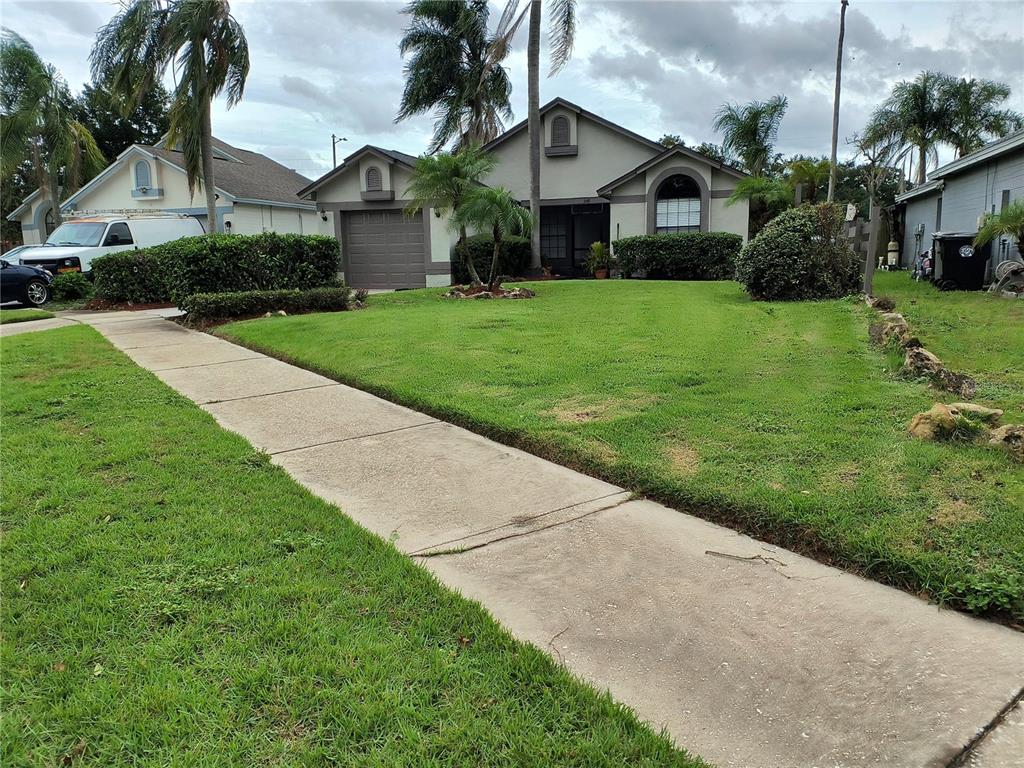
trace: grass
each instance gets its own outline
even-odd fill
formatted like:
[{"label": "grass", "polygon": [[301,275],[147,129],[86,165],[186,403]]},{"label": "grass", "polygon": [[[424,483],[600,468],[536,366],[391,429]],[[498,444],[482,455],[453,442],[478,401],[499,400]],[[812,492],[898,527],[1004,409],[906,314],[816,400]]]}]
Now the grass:
[{"label": "grass", "polygon": [[37,309],[4,309],[0,311],[0,324],[24,322],[44,319],[53,318],[54,314],[48,311]]},{"label": "grass", "polygon": [[1005,409],[1007,421],[1024,422],[1024,302],[977,292],[940,292],[930,284],[914,282],[903,272],[882,272],[875,276],[875,294],[893,297],[897,304],[896,311],[905,315],[913,331],[925,345],[954,370],[970,374],[979,381],[977,400]]},{"label": "grass", "polygon": [[579,682],[539,650],[512,640],[480,607],[443,588],[429,573],[304,490],[239,437],[218,428],[212,418],[129,361],[89,328],[76,327],[4,340],[2,372],[3,552],[0,670],[4,703],[0,763],[6,766],[323,765],[367,766],[702,765],[641,724],[628,711]]},{"label": "grass", "polygon": [[[221,335],[612,481],[665,502],[962,609],[1024,619],[1024,470],[1001,452],[983,445],[922,443],[905,435],[910,418],[944,396],[887,371],[886,357],[868,343],[869,310],[858,300],[779,304],[751,302],[736,283],[694,283],[591,281],[538,283],[536,300],[446,302],[432,289],[373,297],[368,311],[248,321],[222,327]],[[1024,390],[1004,378],[1005,402],[1021,402]],[[1002,360],[997,349],[988,360]]]}]

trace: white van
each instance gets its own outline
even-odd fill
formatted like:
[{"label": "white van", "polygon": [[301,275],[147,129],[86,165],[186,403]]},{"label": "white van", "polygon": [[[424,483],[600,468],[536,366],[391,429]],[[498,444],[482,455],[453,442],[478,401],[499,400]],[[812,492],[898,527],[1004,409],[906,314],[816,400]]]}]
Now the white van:
[{"label": "white van", "polygon": [[201,235],[206,232],[198,219],[189,215],[154,212],[98,212],[74,212],[50,235],[45,244],[19,252],[18,257],[21,263],[49,270],[53,274],[76,271],[90,272],[93,259],[115,252],[149,247],[184,237]]}]

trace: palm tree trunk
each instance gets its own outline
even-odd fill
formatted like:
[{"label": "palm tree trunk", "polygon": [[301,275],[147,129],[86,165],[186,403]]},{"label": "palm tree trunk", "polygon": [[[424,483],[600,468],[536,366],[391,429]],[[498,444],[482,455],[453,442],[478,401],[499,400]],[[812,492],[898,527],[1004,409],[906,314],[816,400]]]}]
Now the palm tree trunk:
[{"label": "palm tree trunk", "polygon": [[827,202],[833,202],[837,173],[837,154],[841,85],[842,61],[845,32],[845,16],[849,0],[841,0],[841,9],[836,68],[831,145],[829,181],[827,195]]},{"label": "palm tree trunk", "polygon": [[531,229],[531,271],[539,273],[542,266],[540,244],[540,164],[541,138],[539,81],[540,45],[542,6],[541,0],[531,0],[529,23],[528,58],[528,130],[530,145],[529,157],[530,167],[530,209],[533,222]]},{"label": "palm tree trunk", "polygon": [[203,183],[206,200],[208,223],[208,232],[219,232],[216,208],[216,199],[214,173],[212,134],[211,103],[207,102],[202,112],[201,129],[201,148]]},{"label": "palm tree trunk", "polygon": [[470,277],[472,286],[478,286],[482,284],[471,255],[467,245],[467,234],[465,226],[460,226],[459,239],[456,249],[462,259]]},{"label": "palm tree trunk", "polygon": [[925,183],[926,177],[927,151],[926,144],[922,143],[918,146],[919,160],[918,167],[916,173],[916,184],[920,185]]},{"label": "palm tree trunk", "polygon": [[[60,202],[59,180],[57,170],[48,168],[42,159],[40,148],[36,144],[33,148],[33,160],[37,177],[39,179],[43,198],[48,201],[51,207],[54,224],[58,227],[62,222]],[[45,226],[45,215],[43,219],[43,230],[39,234],[40,242],[45,242],[48,237]]]},{"label": "palm tree trunk", "polygon": [[498,278],[498,266],[500,254],[501,242],[501,232],[496,226],[493,231],[493,238],[494,242],[492,258],[489,275],[488,288],[492,293],[495,289]]}]

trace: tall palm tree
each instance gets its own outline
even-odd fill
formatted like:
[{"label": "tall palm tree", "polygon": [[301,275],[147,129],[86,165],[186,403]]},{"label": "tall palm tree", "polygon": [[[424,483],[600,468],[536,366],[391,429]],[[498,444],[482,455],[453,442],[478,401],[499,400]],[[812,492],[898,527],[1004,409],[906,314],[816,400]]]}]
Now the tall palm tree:
[{"label": "tall palm tree", "polygon": [[766,101],[752,101],[744,105],[726,103],[716,112],[713,130],[724,132],[722,147],[725,152],[740,158],[746,170],[754,176],[763,176],[771,156],[781,122],[788,106],[788,99],[783,95],[778,95]]},{"label": "tall palm tree", "polygon": [[501,133],[505,122],[513,117],[510,104],[511,82],[501,62],[508,53],[508,47],[495,44],[509,35],[507,27],[511,22],[504,14],[494,35],[488,33],[489,8],[486,0],[412,0],[403,12],[412,17],[399,46],[401,54],[410,57],[405,65],[405,85],[396,122],[432,110],[436,111],[435,132],[429,152],[436,152],[454,139],[456,149],[468,143],[485,144]]},{"label": "tall palm tree", "polygon": [[72,191],[104,168],[106,161],[89,130],[74,118],[74,102],[67,84],[53,66],[42,61],[32,46],[15,32],[5,28],[0,35],[0,172],[5,180],[25,161],[29,161],[43,198],[52,208],[52,216],[56,224],[61,223],[60,200],[61,188],[66,193]]},{"label": "tall palm tree", "polygon": [[504,239],[511,235],[524,235],[532,231],[532,217],[529,211],[521,206],[507,189],[500,187],[477,186],[469,191],[456,211],[453,218],[457,226],[464,228],[471,227],[490,232],[494,242],[493,252],[487,285],[492,292],[497,286],[498,280],[498,267],[501,245]]},{"label": "tall palm tree", "polygon": [[1002,137],[1024,126],[1024,118],[1018,112],[1000,107],[1011,94],[1009,85],[990,80],[970,78],[947,78],[941,89],[941,99],[944,106],[946,121],[942,134],[943,140],[954,147],[958,157],[962,157],[980,148],[989,140]]},{"label": "tall palm tree", "polygon": [[[540,239],[540,172],[541,138],[539,82],[540,78],[540,41],[543,9],[541,0],[528,0],[529,18],[529,32],[527,56],[528,68],[528,120],[530,179],[530,210],[534,223],[531,232],[531,268],[538,271],[541,266]],[[548,37],[550,52],[550,67],[549,76],[554,75],[564,67],[572,53],[576,27],[576,0],[549,0],[550,12]],[[509,0],[506,13],[519,6],[521,0]]]},{"label": "tall palm tree", "polygon": [[944,100],[944,91],[947,77],[939,73],[924,71],[912,81],[901,81],[894,86],[888,98],[874,111],[864,132],[864,137],[870,144],[889,143],[896,140],[907,149],[914,149],[917,155],[916,184],[925,183],[928,161],[937,159],[937,146],[942,141],[947,123],[946,106]]},{"label": "tall palm tree", "polygon": [[[457,214],[467,196],[497,165],[493,156],[484,152],[476,145],[470,144],[464,146],[454,153],[441,153],[420,157],[417,162],[405,196],[413,200],[406,208],[407,214],[414,214],[431,205],[440,216],[452,211]],[[466,225],[460,222],[456,250],[466,267],[473,285],[479,285],[481,281],[466,247]]]},{"label": "tall palm tree", "polygon": [[126,115],[135,109],[145,94],[172,66],[175,76],[167,141],[168,148],[181,148],[191,195],[199,183],[205,192],[209,229],[216,232],[217,226],[211,111],[212,100],[225,91],[229,109],[241,100],[249,68],[248,44],[242,27],[232,15],[228,0],[126,0],[119,13],[100,30],[90,56],[94,81],[109,83],[113,95],[121,100]]}]

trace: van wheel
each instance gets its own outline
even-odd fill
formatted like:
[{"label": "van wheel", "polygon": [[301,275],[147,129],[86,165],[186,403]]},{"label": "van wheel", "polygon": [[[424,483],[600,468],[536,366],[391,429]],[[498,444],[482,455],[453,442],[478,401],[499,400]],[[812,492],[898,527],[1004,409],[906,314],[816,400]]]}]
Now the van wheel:
[{"label": "van wheel", "polygon": [[49,300],[49,290],[45,282],[39,279],[32,279],[25,285],[25,294],[24,303],[36,307],[44,305]]}]

